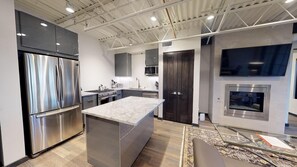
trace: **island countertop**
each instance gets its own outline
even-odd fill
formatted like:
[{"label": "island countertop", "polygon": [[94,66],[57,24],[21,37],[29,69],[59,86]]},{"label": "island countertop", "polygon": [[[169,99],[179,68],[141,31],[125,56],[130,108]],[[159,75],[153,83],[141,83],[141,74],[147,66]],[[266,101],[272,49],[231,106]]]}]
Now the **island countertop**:
[{"label": "island countertop", "polygon": [[84,114],[89,115],[105,119],[135,126],[146,116],[155,109],[166,100],[162,99],[156,99],[152,98],[138,97],[131,96],[115,101],[102,105],[84,110],[82,110],[83,115]]}]

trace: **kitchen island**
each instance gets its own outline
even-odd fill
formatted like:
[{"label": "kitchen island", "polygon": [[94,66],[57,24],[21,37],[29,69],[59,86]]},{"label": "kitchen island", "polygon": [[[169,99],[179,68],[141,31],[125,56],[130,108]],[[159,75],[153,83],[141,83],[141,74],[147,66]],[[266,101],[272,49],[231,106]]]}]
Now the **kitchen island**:
[{"label": "kitchen island", "polygon": [[86,115],[86,129],[87,151],[88,162],[96,167],[127,167],[131,166],[150,138],[153,132],[154,127],[153,112],[158,106],[164,102],[164,99],[157,99],[131,96],[99,106],[87,109],[81,112]]}]

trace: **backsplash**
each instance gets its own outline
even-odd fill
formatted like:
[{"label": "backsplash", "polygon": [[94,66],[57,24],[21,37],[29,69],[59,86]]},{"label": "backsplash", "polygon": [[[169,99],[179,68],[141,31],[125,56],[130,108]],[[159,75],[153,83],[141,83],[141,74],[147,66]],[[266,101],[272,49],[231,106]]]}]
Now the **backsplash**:
[{"label": "backsplash", "polygon": [[148,77],[143,74],[145,76],[141,76],[125,77],[115,77],[114,80],[118,83],[122,84],[123,86],[123,88],[137,88],[137,82],[136,78],[138,78],[139,79],[141,88],[147,89],[156,90],[155,82],[157,81],[158,83],[159,79],[158,76]]}]

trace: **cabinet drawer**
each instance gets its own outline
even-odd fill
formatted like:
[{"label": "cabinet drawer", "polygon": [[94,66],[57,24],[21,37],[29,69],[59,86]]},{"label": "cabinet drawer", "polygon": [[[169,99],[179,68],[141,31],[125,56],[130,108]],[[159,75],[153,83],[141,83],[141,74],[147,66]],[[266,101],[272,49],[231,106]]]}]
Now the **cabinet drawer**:
[{"label": "cabinet drawer", "polygon": [[91,95],[93,96],[88,96],[82,97],[82,102],[83,100],[82,107],[84,109],[85,109],[97,106],[97,95]]}]

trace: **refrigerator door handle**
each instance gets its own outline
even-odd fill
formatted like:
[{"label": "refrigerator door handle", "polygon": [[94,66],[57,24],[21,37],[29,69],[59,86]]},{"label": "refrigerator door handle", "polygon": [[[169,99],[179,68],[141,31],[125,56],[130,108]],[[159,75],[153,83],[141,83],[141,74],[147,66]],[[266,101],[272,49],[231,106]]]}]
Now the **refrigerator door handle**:
[{"label": "refrigerator door handle", "polygon": [[76,109],[80,107],[81,106],[78,105],[74,106],[65,108],[52,111],[48,112],[35,115],[37,117],[35,118],[40,118],[50,116],[59,114],[69,111]]},{"label": "refrigerator door handle", "polygon": [[62,105],[64,102],[63,103],[64,99],[64,95],[63,84],[63,69],[59,61],[59,67],[60,71],[59,69],[60,75],[60,98],[61,96],[60,100],[62,101],[61,108],[62,106]]},{"label": "refrigerator door handle", "polygon": [[59,107],[61,107],[60,102],[61,97],[60,99],[61,96],[61,87],[60,78],[60,74],[58,65],[56,65],[56,90],[57,96]]}]

